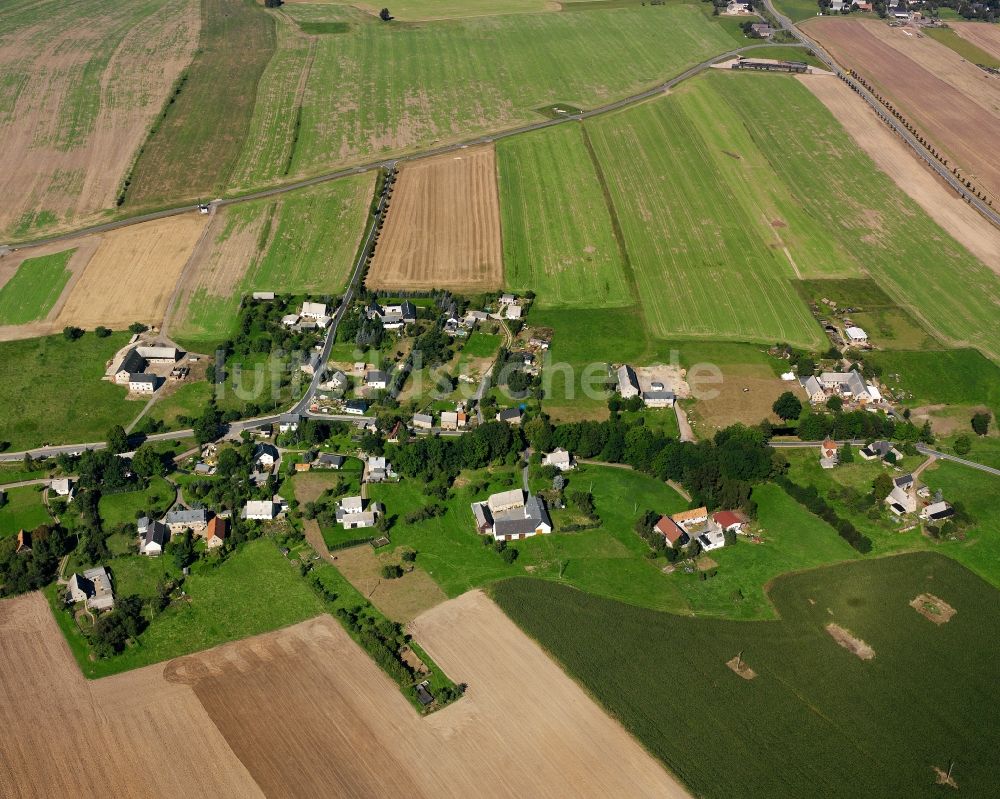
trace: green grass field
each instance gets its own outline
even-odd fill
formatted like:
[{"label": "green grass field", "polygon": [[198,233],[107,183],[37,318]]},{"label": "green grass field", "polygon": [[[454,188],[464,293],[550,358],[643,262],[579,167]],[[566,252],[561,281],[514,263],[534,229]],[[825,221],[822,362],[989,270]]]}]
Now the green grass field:
[{"label": "green grass field", "polygon": [[175,494],[174,488],[165,479],[157,477],[152,479],[148,488],[137,491],[101,496],[98,509],[106,531],[122,523],[134,524],[140,512],[155,517],[161,515],[173,501]]},{"label": "green grass field", "polygon": [[[274,291],[280,294],[339,294],[346,287],[365,228],[373,193],[374,176],[369,174],[350,177],[275,198],[247,203],[225,209],[226,221],[212,243],[212,248],[177,321],[176,336],[188,346],[198,351],[208,351],[233,333],[242,296],[258,291]],[[231,269],[234,258],[245,262],[242,276],[233,288],[215,279],[219,274]],[[256,246],[240,246],[239,239],[250,237]]]},{"label": "green grass field", "polygon": [[[666,99],[587,123],[621,224],[649,330],[656,337],[705,337],[772,342],[782,340],[810,347],[820,344],[820,330],[790,285],[796,270],[781,248],[782,241],[792,252],[799,269],[822,275],[828,267],[830,241],[818,224],[801,214],[768,173],[766,158],[744,130],[738,113],[716,92],[720,81],[713,76],[686,85]],[[779,230],[771,226],[775,218],[787,226]]]},{"label": "green grass field", "polygon": [[[950,345],[970,344],[1000,359],[1000,333],[980,321],[991,316],[1000,298],[1000,280],[932,222],[856,148],[847,145],[837,122],[799,82],[784,76],[751,76],[714,72],[687,83],[669,97],[588,123],[621,222],[651,334],[662,338],[698,336],[820,345],[819,330],[789,283],[791,278],[837,278],[871,276],[927,329]],[[941,263],[947,263],[955,280],[949,293],[936,290]],[[827,224],[830,205],[841,209],[836,225]],[[873,196],[881,198],[877,210],[870,207]]]},{"label": "green grass field", "polygon": [[[755,795],[774,797],[856,797],[861,785],[866,796],[932,797],[948,790],[935,785],[934,766],[946,770],[955,759],[953,776],[962,794],[990,796],[996,784],[991,754],[1000,743],[1000,713],[990,700],[1000,673],[993,651],[1000,628],[1000,593],[954,562],[927,553],[846,564],[779,578],[770,590],[781,621],[737,622],[685,618],[620,604],[544,581],[514,580],[497,584],[491,591],[502,608],[696,794],[710,799],[745,795],[749,785]],[[950,603],[959,613],[938,627],[907,604],[925,591]],[[837,645],[823,627],[834,621],[873,647],[876,657],[866,662]],[[739,653],[756,678],[744,681],[724,664]]]},{"label": "green grass field", "polygon": [[[206,562],[195,568],[183,586],[190,600],[176,602],[153,621],[134,646],[114,658],[91,661],[87,647],[70,616],[58,609],[55,615],[85,676],[95,679],[179,656],[295,623],[323,612],[322,603],[300,577],[296,568],[281,555],[272,541],[262,539],[248,543],[216,569]],[[111,562],[113,579],[120,580],[115,566],[120,563],[125,590],[147,595],[170,567],[167,561],[129,556]],[[55,585],[46,590],[51,602],[58,589]]]},{"label": "green grass field", "polygon": [[115,424],[127,424],[141,409],[140,404],[127,402],[123,388],[102,380],[106,362],[128,340],[129,334],[120,332],[99,340],[93,333],[89,333],[75,342],[66,341],[62,335],[0,343],[0,361],[5,367],[5,379],[0,382],[0,406],[7,410],[0,415],[0,441],[9,442],[12,451],[34,447],[46,442],[53,444],[102,441],[108,429]]},{"label": "green grass field", "polygon": [[20,488],[6,489],[0,488],[4,492],[5,502],[0,508],[0,537],[15,535],[22,529],[30,531],[41,525],[52,521],[42,499],[42,494],[38,486],[29,486]]},{"label": "green grass field", "polygon": [[[531,289],[537,293],[536,308],[630,306],[635,302],[602,190],[578,124],[502,140],[497,147],[506,284],[511,290],[522,292]],[[572,198],[572,211],[566,207],[566,198]]]},{"label": "green grass field", "polygon": [[276,47],[275,19],[252,0],[201,0],[202,24],[198,48],[182,88],[167,108],[166,114],[146,141],[133,169],[131,183],[126,196],[126,206],[133,209],[193,198],[207,200],[229,189],[228,181],[244,146],[253,146],[256,140],[249,137],[259,81]]},{"label": "green grass field", "polygon": [[394,19],[406,21],[494,15],[529,12],[548,11],[545,0],[503,0],[499,3],[492,0],[404,0],[391,10]]},{"label": "green grass field", "polygon": [[962,37],[951,28],[937,28],[925,27],[922,32],[956,52],[971,63],[996,69],[1000,67],[1000,59],[985,51]]},{"label": "green grass field", "polygon": [[162,421],[167,429],[180,429],[186,426],[182,421],[180,417],[196,418],[204,411],[212,394],[212,385],[204,381],[186,383],[178,388],[174,392],[159,399],[152,407],[145,418]]},{"label": "green grass field", "polygon": [[0,290],[0,325],[19,325],[44,318],[56,303],[71,275],[66,267],[76,248],[65,251],[24,260],[14,275]]},{"label": "green grass field", "polygon": [[865,357],[882,368],[882,380],[888,387],[908,393],[907,404],[913,406],[939,403],[968,406],[984,405],[992,409],[995,415],[1000,413],[1000,368],[973,348],[941,351],[893,351],[873,352]]},{"label": "green grass field", "polygon": [[779,12],[787,16],[794,22],[799,22],[818,15],[820,10],[818,4],[815,0],[776,0],[775,6]]},{"label": "green grass field", "polygon": [[[697,4],[605,9],[583,14],[549,13],[475,17],[414,25],[382,23],[372,16],[344,6],[325,4],[287,4],[281,11],[297,23],[349,22],[349,32],[316,37],[313,58],[301,57],[300,76],[307,73],[290,176],[314,174],[339,164],[355,163],[427,144],[461,139],[541,118],[536,110],[560,102],[588,108],[659,82],[689,65],[732,48],[733,38]],[[259,95],[294,116],[298,82],[276,58],[260,79]],[[283,178],[287,165],[273,155],[277,144],[261,146],[259,156],[244,156],[239,171],[242,184],[255,185]],[[247,145],[289,135],[287,120],[262,110],[254,114]],[[598,48],[603,57],[592,58]]]}]

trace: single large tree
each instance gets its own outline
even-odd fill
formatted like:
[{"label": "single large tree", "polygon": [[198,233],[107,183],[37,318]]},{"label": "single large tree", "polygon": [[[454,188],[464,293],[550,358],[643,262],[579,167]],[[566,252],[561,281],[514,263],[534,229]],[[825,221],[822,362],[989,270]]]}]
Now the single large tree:
[{"label": "single large tree", "polygon": [[802,403],[792,392],[786,391],[780,395],[772,405],[772,410],[782,419],[786,421],[798,418],[802,410]]},{"label": "single large tree", "polygon": [[976,412],[972,418],[971,423],[972,428],[975,433],[980,436],[985,436],[988,432],[991,419],[991,414],[988,412]]},{"label": "single large tree", "polygon": [[128,451],[129,446],[128,441],[128,437],[124,429],[121,425],[115,425],[107,432],[107,445],[110,452],[116,454]]}]

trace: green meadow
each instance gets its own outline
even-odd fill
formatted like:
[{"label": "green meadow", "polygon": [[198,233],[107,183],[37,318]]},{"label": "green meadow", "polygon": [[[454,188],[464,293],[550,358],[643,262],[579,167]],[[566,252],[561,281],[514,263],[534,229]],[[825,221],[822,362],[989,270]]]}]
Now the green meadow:
[{"label": "green meadow", "polygon": [[975,45],[958,34],[955,30],[948,28],[938,28],[926,27],[922,32],[956,52],[963,58],[972,63],[996,69],[1000,68],[1000,59]]},{"label": "green meadow", "polygon": [[[1000,742],[1000,712],[992,700],[1000,672],[994,649],[1000,630],[1000,592],[955,562],[925,553],[842,564],[778,578],[768,592],[781,617],[777,621],[743,622],[687,618],[623,604],[544,581],[519,579],[501,582],[490,590],[502,608],[698,796],[712,799],[746,795],[750,785],[754,795],[782,798],[881,796],[933,797],[952,790],[935,784],[935,767],[946,771],[954,760],[953,776],[962,795],[985,796],[995,793],[996,776],[992,756]],[[908,604],[921,593],[931,593],[954,607],[958,613],[942,626],[925,618]],[[837,644],[825,628],[833,622],[871,646],[875,657],[865,661]],[[756,676],[744,680],[725,664],[739,655]]]},{"label": "green meadow", "polygon": [[125,401],[125,388],[103,380],[106,361],[129,340],[129,333],[115,333],[103,340],[88,332],[80,340],[69,342],[62,335],[0,343],[0,362],[5,366],[5,377],[0,383],[0,407],[17,410],[0,414],[0,442],[7,442],[12,450],[31,448],[47,442],[52,444],[100,441],[114,424],[126,425],[141,409],[141,404]]},{"label": "green meadow", "polygon": [[537,308],[630,306],[635,302],[600,182],[588,153],[581,125],[573,124],[503,140],[497,145],[506,285],[513,291],[535,290]]},{"label": "green meadow", "polygon": [[110,530],[116,526],[125,523],[134,524],[140,514],[156,517],[164,513],[173,501],[176,493],[174,487],[163,478],[152,478],[147,488],[135,491],[104,495],[100,498],[98,510],[106,530]]},{"label": "green meadow", "polygon": [[70,272],[66,267],[76,248],[65,251],[24,260],[10,279],[0,290],[0,325],[18,325],[42,319],[46,316],[55,304],[71,276]]},{"label": "green meadow", "polygon": [[[261,155],[245,154],[238,169],[241,183],[257,185],[290,176],[314,174],[338,165],[355,163],[433,143],[458,140],[540,118],[538,109],[560,102],[588,108],[653,85],[703,59],[731,49],[734,39],[697,4],[677,4],[603,9],[584,14],[544,13],[473,17],[416,24],[386,23],[353,8],[329,4],[289,4],[281,12],[295,23],[348,23],[348,32],[316,36],[311,58],[299,55],[305,86],[297,115],[298,80],[289,76],[289,64],[273,58],[261,78],[257,92],[264,102],[285,108],[284,116],[261,109],[255,110],[247,139],[249,152],[259,148]],[[273,154],[276,144],[256,145],[289,135],[287,117],[299,118],[290,168]]]},{"label": "green meadow", "polygon": [[1000,413],[1000,366],[984,357],[979,351],[972,349],[956,349],[939,351],[881,351],[867,354],[865,359],[882,368],[882,381],[891,388],[908,394],[907,404],[913,406],[932,404],[941,404],[971,406],[984,405],[992,409],[994,414]]},{"label": "green meadow", "polygon": [[0,507],[0,537],[15,535],[22,529],[30,531],[41,525],[50,523],[52,520],[43,502],[40,486],[31,486],[9,489],[5,489],[0,485],[0,490],[4,495],[4,502]]}]

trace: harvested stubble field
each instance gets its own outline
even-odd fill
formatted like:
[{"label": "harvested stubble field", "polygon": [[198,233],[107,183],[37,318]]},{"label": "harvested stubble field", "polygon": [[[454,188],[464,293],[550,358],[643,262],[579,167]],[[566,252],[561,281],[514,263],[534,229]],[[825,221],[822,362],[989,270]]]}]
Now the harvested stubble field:
[{"label": "harvested stubble field", "polygon": [[872,83],[931,141],[980,188],[1000,198],[1000,164],[991,149],[982,147],[982,142],[994,136],[1000,127],[1000,82],[964,59],[952,50],[928,37],[920,37],[880,23],[825,18],[811,21],[805,27],[843,66],[854,69]]},{"label": "harvested stubble field", "polygon": [[195,212],[134,225],[98,235],[100,244],[67,298],[54,324],[57,330],[68,324],[88,328],[103,325],[114,328],[123,328],[136,321],[154,325],[160,325],[175,286],[206,225],[206,218]]},{"label": "harvested stubble field", "polygon": [[337,568],[351,584],[388,617],[402,623],[408,623],[421,613],[445,601],[448,597],[421,566],[417,565],[400,578],[386,580],[380,575],[383,565],[400,563],[400,554],[398,550],[380,555],[375,553],[369,544],[340,550],[335,553]]},{"label": "harvested stubble field", "polygon": [[996,59],[1000,59],[1000,27],[988,24],[965,22],[950,22],[948,26],[962,38],[970,42],[991,55]]},{"label": "harvested stubble field", "polygon": [[[401,154],[423,145],[463,139],[541,118],[537,110],[558,102],[586,108],[647,88],[714,54],[730,50],[734,42],[729,33],[696,4],[683,3],[641,7],[638,2],[631,8],[610,8],[581,13],[542,13],[473,17],[416,24],[385,24],[369,13],[338,4],[289,3],[282,8],[279,24],[304,24],[314,31],[334,24],[340,33],[316,35],[313,57],[298,53],[298,75],[281,59],[273,58],[258,85],[259,102],[275,103],[286,109],[295,109],[300,75],[307,75],[289,177],[314,174],[336,166],[370,160],[390,153]],[[257,159],[245,158],[239,166],[239,181],[255,185],[283,178],[287,166],[258,143],[296,134],[284,120],[260,107],[254,114],[246,146],[260,154]]]},{"label": "harvested stubble field", "polygon": [[394,190],[385,225],[366,279],[369,289],[427,289],[436,288],[472,291],[500,288],[504,282],[495,158],[493,147],[482,147],[403,164]]},{"label": "harvested stubble field", "polygon": [[90,683],[79,674],[42,597],[37,594],[0,603],[0,663],[6,676],[0,685],[0,717],[6,733],[0,746],[5,768],[0,770],[0,794],[24,798],[88,793],[127,797],[220,796],[258,797],[407,795],[411,797],[524,796],[687,796],[678,783],[483,595],[476,591],[423,614],[413,625],[415,636],[445,672],[469,683],[468,694],[454,705],[426,718],[419,717],[398,689],[331,617],[325,615],[272,633]]},{"label": "harvested stubble field", "polygon": [[0,210],[0,232],[18,238],[86,222],[112,206],[131,161],[179,75],[190,60],[198,38],[198,1],[141,0],[124,4],[103,0],[81,3],[34,0],[21,4],[5,4],[0,20],[0,138],[4,143],[0,157],[0,192],[7,199]]},{"label": "harvested stubble field", "polygon": [[41,593],[0,602],[0,719],[5,733],[1,742],[0,795],[21,799],[67,795],[99,795],[140,799],[180,796],[263,797],[261,792],[189,687],[164,680],[162,664],[96,682],[87,682],[79,671]]}]

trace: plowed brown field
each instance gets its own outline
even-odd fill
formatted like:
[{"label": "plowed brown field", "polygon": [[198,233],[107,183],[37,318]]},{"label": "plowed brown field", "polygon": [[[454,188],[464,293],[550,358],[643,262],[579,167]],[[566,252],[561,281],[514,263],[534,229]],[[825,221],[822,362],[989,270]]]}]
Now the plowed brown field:
[{"label": "plowed brown field", "polygon": [[501,287],[503,279],[499,207],[494,150],[491,146],[464,150],[459,153],[402,164],[387,218],[366,282],[371,289],[415,289],[448,288],[456,290],[487,290]]},{"label": "plowed brown field", "polygon": [[907,29],[891,28],[880,22],[818,18],[804,24],[804,30],[826,47],[843,66],[854,69],[872,83],[931,141],[980,188],[1000,199],[1000,161],[984,142],[992,140],[1000,128],[1000,81],[964,60],[947,47]]},{"label": "plowed brown field", "polygon": [[450,675],[470,685],[465,698],[429,717],[420,717],[392,683],[329,615],[281,630],[89,684],[80,675],[43,598],[37,594],[0,603],[0,724],[0,796],[11,797],[90,795],[121,797],[236,796],[243,797],[368,796],[443,797],[687,797],[685,790],[481,593],[474,591],[423,614],[412,624],[417,638]]}]

